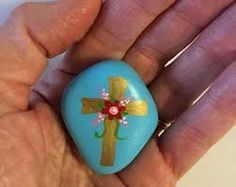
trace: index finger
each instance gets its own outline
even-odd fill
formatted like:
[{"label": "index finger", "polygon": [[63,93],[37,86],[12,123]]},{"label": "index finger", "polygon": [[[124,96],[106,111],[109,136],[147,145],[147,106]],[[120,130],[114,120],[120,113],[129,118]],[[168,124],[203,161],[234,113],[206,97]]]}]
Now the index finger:
[{"label": "index finger", "polygon": [[68,0],[46,3],[30,3],[24,4],[17,8],[3,27],[0,28],[0,99],[0,116],[6,113],[27,109],[28,103],[28,99],[30,91],[30,87],[36,82],[47,65],[47,57],[52,57],[62,52],[66,49],[73,43],[81,39],[92,24],[99,10],[101,0]]}]

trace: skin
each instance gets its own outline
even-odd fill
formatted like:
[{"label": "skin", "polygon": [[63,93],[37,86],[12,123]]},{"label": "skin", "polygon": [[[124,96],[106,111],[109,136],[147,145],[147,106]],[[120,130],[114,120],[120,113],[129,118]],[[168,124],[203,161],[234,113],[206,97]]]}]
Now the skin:
[{"label": "skin", "polygon": [[[99,0],[67,0],[49,3],[31,3],[23,4],[14,11],[6,22],[0,29],[0,156],[0,186],[29,187],[80,186],[111,186],[115,187],[130,186],[142,187],[149,186],[173,187],[180,178],[226,133],[233,127],[236,121],[236,55],[236,4],[231,0],[218,1],[210,0],[189,1],[159,0],[144,1],[140,0],[107,0],[104,4]],[[73,77],[90,65],[107,58],[122,59],[134,67],[149,87],[158,105],[160,117],[163,121],[173,121],[173,125],[160,137],[154,136],[149,142],[141,153],[130,166],[116,175],[102,176],[95,173],[88,168],[76,150],[65,129],[59,113],[60,100],[65,86]],[[57,55],[68,50],[62,62],[51,65],[50,71],[39,80],[43,72],[48,65],[47,59]],[[169,66],[165,66],[169,60],[191,43],[191,45],[178,57]],[[209,86],[210,88],[200,99],[194,102]]]}]

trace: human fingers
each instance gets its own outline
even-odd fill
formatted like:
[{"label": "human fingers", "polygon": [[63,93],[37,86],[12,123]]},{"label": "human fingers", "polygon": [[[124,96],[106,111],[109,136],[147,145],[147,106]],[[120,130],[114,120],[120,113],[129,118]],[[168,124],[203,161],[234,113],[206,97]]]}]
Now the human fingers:
[{"label": "human fingers", "polygon": [[143,78],[145,82],[150,83],[163,69],[165,64],[178,53],[194,40],[195,37],[214,19],[218,16],[234,1],[230,0],[220,1],[208,0],[192,1],[185,0],[181,1],[178,1],[172,6],[161,16],[156,19],[152,24],[139,38],[135,43],[129,50],[123,59],[126,61],[136,69]]},{"label": "human fingers", "polygon": [[[181,57],[168,68],[171,69],[164,72],[165,77],[160,76],[162,86],[159,91],[159,86],[156,82],[152,86],[154,90],[153,94],[157,99],[161,117],[165,116],[169,116],[173,117],[173,109],[180,107],[173,105],[177,102],[181,104],[182,103],[190,102],[186,96],[187,95],[175,94],[178,90],[172,93],[172,91],[165,92],[164,88],[170,84],[173,84],[182,91],[182,89],[191,95],[198,94],[204,89],[201,87],[205,87],[213,81],[228,65],[232,63],[232,58],[234,58],[235,42],[232,38],[234,34],[234,24],[232,24],[232,9],[229,9],[225,14],[211,25],[207,30],[202,33],[200,37],[187,52],[188,54],[185,58]],[[155,139],[152,139],[140,155],[130,167],[123,171],[120,175],[124,182],[131,186],[139,180],[140,186],[160,185],[160,181],[162,182],[162,186],[174,186],[175,181],[175,177],[172,172],[172,165],[166,161],[166,158],[161,156],[161,152]],[[164,106],[164,111],[160,102],[165,102],[165,100],[171,93],[173,104],[169,103]],[[195,55],[200,44],[203,45],[206,50]],[[212,55],[208,56],[209,51],[213,51],[218,56]],[[167,76],[172,76],[175,75],[177,76],[169,81]],[[223,46],[218,49],[221,52],[217,53],[215,46]],[[183,81],[175,85],[175,80],[181,80]],[[220,30],[217,28],[220,28],[221,37],[216,33]],[[168,142],[168,138],[164,138],[163,143],[165,145],[164,141]],[[163,95],[157,95],[161,89]],[[175,146],[173,137],[172,143],[172,147]],[[175,123],[176,129],[177,129],[179,123]],[[178,139],[176,131],[175,139]],[[174,119],[172,118],[163,118],[166,119]],[[186,141],[184,138],[182,141]],[[177,147],[175,151],[177,152]],[[188,85],[188,87],[184,87]]]},{"label": "human fingers", "polygon": [[192,107],[184,113],[181,117],[177,119],[175,123],[160,137],[159,142],[160,149],[172,167],[177,178],[181,177],[184,173],[192,167],[211,147],[235,125],[236,121],[236,75],[235,77],[236,69],[236,62],[234,61],[218,78],[213,84],[209,91]]},{"label": "human fingers", "polygon": [[73,49],[69,54],[67,59],[64,64],[60,64],[63,66],[62,68],[71,73],[77,73],[89,65],[95,62],[109,58],[110,59],[121,59],[129,48],[148,25],[176,0],[166,0],[168,1],[160,0],[159,1],[153,0],[147,1],[137,0],[133,0],[129,1],[125,0],[107,0],[103,5],[101,12],[98,18],[93,27],[87,35],[84,40],[79,43]]},{"label": "human fingers", "polygon": [[154,81],[150,87],[157,102],[161,119],[165,121],[172,121],[188,108],[215,79],[227,66],[229,66],[236,57],[236,23],[235,19],[236,13],[236,3],[229,8],[205,30],[204,30],[196,41],[172,64],[166,68],[160,76]]},{"label": "human fingers", "polygon": [[72,78],[90,65],[105,59],[121,59],[128,49],[133,43],[144,29],[159,15],[169,6],[175,1],[173,0],[164,1],[164,0],[159,1],[153,0],[148,1],[136,0],[129,1],[125,0],[109,0],[104,3],[100,14],[94,25],[83,40],[73,47],[71,51],[66,56],[62,63],[55,64],[52,70],[42,80],[34,89],[39,93],[56,109],[58,109],[60,105],[60,101],[65,87]]},{"label": "human fingers", "polygon": [[15,10],[4,26],[0,28],[0,99],[0,115],[11,112],[19,111],[27,109],[28,105],[28,100],[31,86],[35,84],[47,65],[47,57],[52,57],[60,53],[69,47],[73,43],[81,39],[92,24],[99,10],[100,0],[69,0],[67,1],[61,1],[46,3],[27,3],[22,5]]}]

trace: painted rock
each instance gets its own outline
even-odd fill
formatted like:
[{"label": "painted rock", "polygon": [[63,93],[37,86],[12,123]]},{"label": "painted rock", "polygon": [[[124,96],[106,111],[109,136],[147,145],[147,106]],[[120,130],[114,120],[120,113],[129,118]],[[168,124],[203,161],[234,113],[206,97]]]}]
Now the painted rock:
[{"label": "painted rock", "polygon": [[143,82],[137,73],[126,63],[119,61],[108,60],[95,65],[89,68],[85,71],[77,76],[67,87],[65,91],[62,103],[62,113],[64,120],[69,132],[75,143],[81,155],[88,165],[95,171],[102,174],[110,174],[118,172],[130,164],[142,149],[149,139],[155,130],[158,122],[158,115],[156,105],[151,95]]}]

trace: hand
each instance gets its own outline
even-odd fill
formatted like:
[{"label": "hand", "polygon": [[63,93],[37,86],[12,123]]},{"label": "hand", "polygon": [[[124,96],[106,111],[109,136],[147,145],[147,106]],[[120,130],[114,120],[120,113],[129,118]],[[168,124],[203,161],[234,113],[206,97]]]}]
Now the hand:
[{"label": "hand", "polygon": [[[95,21],[101,5],[101,0],[67,0],[58,2],[44,3],[31,3],[25,4],[16,9],[10,18],[0,30],[0,161],[0,186],[40,186],[44,187],[63,186],[99,186],[103,187],[130,186],[142,187],[151,186],[170,187],[175,185],[176,181],[196,163],[212,145],[216,143],[236,122],[236,65],[234,61],[236,52],[236,5],[233,0],[215,1],[211,0],[193,1],[178,1],[174,4],[173,0],[164,1],[122,0],[107,0],[102,6],[100,14]],[[153,137],[139,156],[129,167],[116,175],[102,176],[91,171],[82,160],[67,135],[60,117],[57,111],[65,85],[76,75],[91,64],[107,58],[122,59],[133,66],[148,85],[158,104],[161,121],[174,121],[173,125],[159,138]],[[54,65],[38,84],[35,84],[47,66],[47,58],[53,57],[70,48],[63,62]],[[191,43],[190,47],[185,51],[166,68],[166,62]],[[192,104],[210,84],[210,89],[193,106]]]}]

